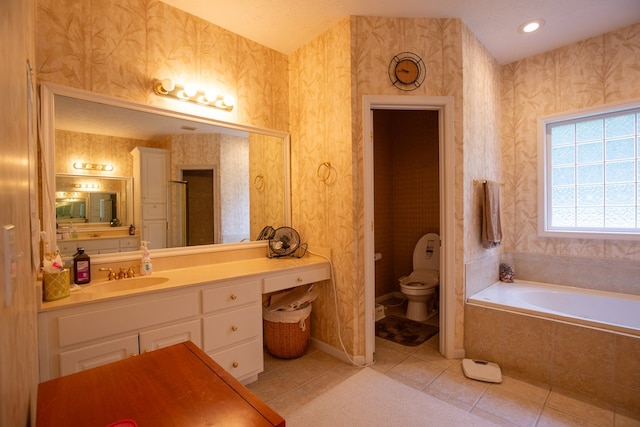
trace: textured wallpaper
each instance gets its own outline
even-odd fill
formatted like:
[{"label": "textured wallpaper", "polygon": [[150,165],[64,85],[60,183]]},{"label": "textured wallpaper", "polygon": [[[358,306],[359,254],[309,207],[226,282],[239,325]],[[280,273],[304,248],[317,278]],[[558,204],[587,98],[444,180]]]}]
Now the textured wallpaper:
[{"label": "textured wallpaper", "polygon": [[172,78],[179,82],[191,82],[234,96],[237,101],[232,113],[198,106],[199,110],[217,119],[284,131],[288,131],[288,62],[286,56],[158,1],[131,2],[123,0],[38,0],[37,19],[37,68],[39,80],[92,91],[135,101],[181,109],[190,108],[176,101],[156,96],[151,89],[155,78]]},{"label": "textured wallpaper", "polygon": [[[355,354],[364,354],[364,224],[363,185],[362,96],[370,94],[403,95],[453,95],[456,99],[456,152],[462,154],[462,56],[461,21],[453,19],[397,19],[366,17],[352,17],[342,21],[317,39],[300,49],[291,56],[291,130],[293,146],[294,224],[299,224],[304,236],[315,245],[331,248],[336,268],[336,280],[342,337],[348,352]],[[423,86],[410,93],[403,92],[391,85],[388,75],[388,65],[394,55],[404,51],[415,51],[426,61],[428,77]],[[323,316],[314,315],[314,332],[322,340],[340,348],[331,289],[320,286],[321,297],[314,307]],[[317,175],[318,166],[324,162],[330,162],[335,179],[330,182],[322,182]],[[456,186],[456,210],[462,209],[462,189]],[[456,252],[462,254],[464,240],[456,240]],[[460,214],[456,232],[463,234],[463,218]],[[455,285],[462,293],[462,275],[458,273]],[[463,260],[461,255],[455,259],[461,273]],[[461,344],[462,336],[455,338]],[[462,174],[462,167],[456,174]]]},{"label": "textured wallpaper", "polygon": [[633,240],[609,240],[554,238],[543,238],[537,236],[538,218],[537,202],[538,192],[537,167],[537,118],[540,116],[640,97],[640,23],[508,65],[503,67],[502,114],[501,120],[504,206],[506,210],[503,223],[505,239],[504,250],[510,252],[586,257],[640,260],[640,242]]}]

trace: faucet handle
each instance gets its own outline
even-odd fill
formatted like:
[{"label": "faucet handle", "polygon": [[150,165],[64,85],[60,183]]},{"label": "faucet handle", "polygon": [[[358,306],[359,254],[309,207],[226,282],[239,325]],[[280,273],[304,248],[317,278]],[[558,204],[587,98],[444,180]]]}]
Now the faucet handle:
[{"label": "faucet handle", "polygon": [[123,279],[127,277],[126,274],[126,270],[124,268],[120,268],[120,270],[116,277],[116,279]]},{"label": "faucet handle", "polygon": [[116,278],[116,274],[114,272],[112,268],[107,268],[101,267],[103,268],[99,268],[99,271],[108,271],[108,280],[113,280]]},{"label": "faucet handle", "polygon": [[127,277],[132,278],[135,276],[135,272],[133,267],[131,265],[127,271]]}]

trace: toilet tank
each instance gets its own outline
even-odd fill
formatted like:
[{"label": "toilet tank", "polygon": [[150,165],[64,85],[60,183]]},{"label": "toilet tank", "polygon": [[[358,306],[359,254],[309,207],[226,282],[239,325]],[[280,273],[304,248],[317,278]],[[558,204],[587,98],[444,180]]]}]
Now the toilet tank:
[{"label": "toilet tank", "polygon": [[440,266],[440,238],[438,234],[432,233],[428,233],[419,239],[415,247],[413,255],[413,271],[420,269],[425,270],[439,270]]}]

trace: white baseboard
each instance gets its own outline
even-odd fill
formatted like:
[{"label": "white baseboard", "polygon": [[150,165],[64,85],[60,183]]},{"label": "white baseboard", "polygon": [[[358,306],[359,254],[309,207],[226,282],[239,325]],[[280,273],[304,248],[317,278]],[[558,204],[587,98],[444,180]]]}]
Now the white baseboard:
[{"label": "white baseboard", "polygon": [[[349,364],[356,365],[365,365],[365,357],[362,355],[358,356],[346,355],[345,352],[317,339],[311,337],[311,341],[314,346],[326,353],[332,356]],[[349,359],[350,356],[352,360]]]}]

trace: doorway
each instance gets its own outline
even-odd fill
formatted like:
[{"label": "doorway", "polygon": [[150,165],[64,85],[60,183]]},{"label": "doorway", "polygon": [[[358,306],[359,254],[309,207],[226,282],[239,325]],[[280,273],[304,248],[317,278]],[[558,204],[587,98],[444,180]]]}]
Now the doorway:
[{"label": "doorway", "polygon": [[187,183],[186,204],[186,246],[202,245],[206,245],[215,243],[214,198],[214,169],[182,169],[182,180]]},{"label": "doorway", "polygon": [[428,110],[437,112],[439,141],[438,148],[438,178],[439,206],[438,219],[441,242],[440,279],[440,304],[439,322],[440,326],[439,351],[447,358],[454,357],[454,309],[455,297],[453,264],[454,258],[454,178],[453,97],[391,96],[365,96],[363,104],[364,156],[364,203],[365,207],[364,218],[365,222],[364,245],[366,255],[364,259],[365,293],[365,363],[373,363],[375,350],[375,277],[375,187],[374,166],[375,162],[374,137],[374,110],[392,110],[405,111]]},{"label": "doorway", "polygon": [[[401,294],[399,286],[399,278],[408,275],[414,270],[413,259],[415,245],[425,234],[434,233],[440,236],[439,175],[439,110],[399,110],[373,109],[374,143],[374,241],[376,257],[375,268],[375,301],[384,306],[387,317],[406,317],[407,303]],[[437,308],[436,300],[422,304],[429,307],[426,321],[431,325],[438,324],[437,312],[431,311]],[[435,268],[439,269],[439,256]],[[436,299],[437,293],[429,298]]]}]

